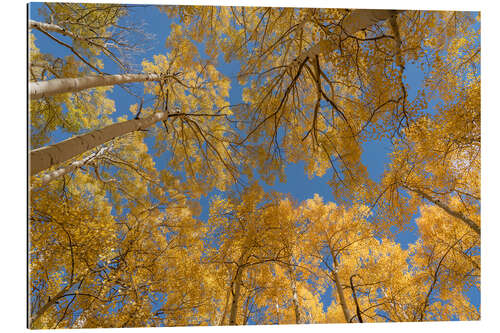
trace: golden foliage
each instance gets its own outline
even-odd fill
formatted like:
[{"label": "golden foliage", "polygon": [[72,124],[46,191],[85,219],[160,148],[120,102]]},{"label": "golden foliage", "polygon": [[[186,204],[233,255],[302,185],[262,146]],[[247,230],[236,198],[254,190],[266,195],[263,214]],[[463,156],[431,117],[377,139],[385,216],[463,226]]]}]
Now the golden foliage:
[{"label": "golden foliage", "polygon": [[[31,328],[276,324],[450,320],[479,320],[479,310],[469,299],[469,293],[480,290],[480,140],[480,30],[470,13],[407,11],[346,36],[342,23],[353,11],[335,9],[179,6],[163,6],[159,8],[173,19],[165,40],[166,52],[141,61],[142,72],[159,75],[159,80],[141,83],[143,99],[128,109],[137,120],[165,111],[165,120],[117,138],[70,160],[77,167],[43,182],[43,175],[32,175],[30,192],[29,303]],[[72,41],[72,54],[61,59],[40,51],[34,32],[29,34],[29,81],[85,76],[103,69],[104,57],[112,58],[123,69],[127,67],[97,40],[112,42],[128,7],[119,5],[45,4],[44,18],[61,27]],[[124,113],[114,121],[115,103],[109,96],[112,87],[97,88],[30,101],[30,144],[36,149],[59,137],[59,130],[71,135],[94,130],[132,118]],[[286,181],[285,166],[303,161],[308,177],[333,175],[329,183],[336,202],[326,202],[316,193],[299,204],[292,196],[264,190],[259,180],[271,185],[277,180]],[[365,143],[391,143],[390,161],[380,179],[371,179],[362,160]],[[222,73],[220,61],[241,63],[235,77],[243,87],[240,105],[230,105],[231,79]],[[420,66],[424,77],[422,87],[409,87],[404,66]],[[404,246],[395,239],[397,231],[409,230],[414,220],[417,240]]]}]

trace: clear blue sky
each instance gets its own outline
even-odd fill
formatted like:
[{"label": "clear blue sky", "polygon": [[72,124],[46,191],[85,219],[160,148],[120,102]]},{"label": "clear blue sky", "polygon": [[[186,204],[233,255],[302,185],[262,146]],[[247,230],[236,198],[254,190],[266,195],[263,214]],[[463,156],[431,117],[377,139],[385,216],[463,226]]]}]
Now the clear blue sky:
[{"label": "clear blue sky", "polygon": [[[267,190],[272,190],[289,194],[299,202],[312,197],[316,193],[323,197],[324,201],[334,201],[331,189],[327,183],[332,175],[332,171],[327,172],[322,178],[318,177],[308,178],[304,171],[303,163],[287,165],[286,169],[287,183],[277,183],[273,186],[269,186],[261,181],[261,185]],[[166,54],[165,40],[170,30],[170,19],[164,14],[160,12],[153,6],[131,8],[131,19],[135,22],[144,22],[146,32],[155,34],[156,38],[149,44],[150,48],[133,60],[138,66],[143,59],[151,60],[155,54]],[[391,151],[390,143],[382,141],[363,145],[362,161],[367,167],[370,177],[374,180],[378,180],[388,161],[388,155]],[[125,114],[130,116],[129,109],[130,105],[140,102],[136,98],[130,95],[120,88],[115,87],[109,97],[114,99],[116,106],[115,119]],[[241,88],[234,76],[239,70],[239,66],[237,62],[226,64],[221,61],[218,69],[225,75],[232,78],[230,97],[230,104],[241,103]],[[57,56],[65,56],[71,54],[39,32],[34,31],[37,41],[37,45],[43,52],[47,52]],[[423,74],[415,66],[407,65],[405,72],[409,89],[409,98],[415,95],[417,90],[421,85]],[[418,237],[418,231],[413,219],[410,224],[415,227],[415,231],[402,232],[396,239],[405,249],[409,243],[416,241]],[[30,10],[31,19],[42,20],[38,13],[38,9],[42,7],[42,3],[32,3]],[[116,73],[120,71],[115,64],[109,60],[105,58],[105,73]],[[203,211],[200,217],[205,220],[208,216],[208,206],[209,196],[201,199]],[[478,290],[473,290],[469,294],[474,305],[480,305],[480,299]],[[58,130],[53,137],[53,142],[57,142],[70,136]],[[331,301],[331,292],[327,291],[323,298],[326,307]],[[142,84],[137,84],[137,92],[142,91]],[[156,156],[154,161],[159,165],[163,164]],[[217,190],[211,193],[219,193]],[[432,107],[435,103],[428,105]]]}]

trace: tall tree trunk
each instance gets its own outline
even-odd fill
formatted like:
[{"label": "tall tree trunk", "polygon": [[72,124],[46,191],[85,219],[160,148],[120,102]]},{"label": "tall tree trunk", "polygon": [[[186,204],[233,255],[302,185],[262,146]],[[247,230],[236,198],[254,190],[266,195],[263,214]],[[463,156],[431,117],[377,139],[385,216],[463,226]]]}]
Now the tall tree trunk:
[{"label": "tall tree trunk", "polygon": [[[371,10],[361,9],[359,10],[353,10],[350,14],[346,16],[342,23],[342,30],[340,35],[340,39],[343,39],[359,31],[367,28],[381,21],[385,21],[403,11],[389,10]],[[339,47],[339,40],[331,39],[323,39],[301,54],[294,62],[296,64],[301,64],[306,58],[313,59],[317,55],[322,54],[320,53],[326,54],[330,53]]]},{"label": "tall tree trunk", "polygon": [[66,29],[55,24],[51,24],[32,20],[29,20],[28,25],[28,29],[34,29],[51,32],[55,32],[72,38],[76,40],[80,40],[85,38],[83,38],[79,37],[70,31],[66,30]]},{"label": "tall tree trunk", "polygon": [[296,285],[296,281],[295,266],[293,270],[289,267],[288,270],[291,279],[292,297],[292,301],[294,310],[295,318],[295,323],[299,325],[301,320],[300,315],[300,310],[298,302],[298,297]]},{"label": "tall tree trunk", "polygon": [[241,283],[241,279],[242,269],[238,266],[235,278],[233,282],[232,291],[232,296],[233,294],[230,314],[229,325],[237,325],[236,320],[239,299],[240,295]]},{"label": "tall tree trunk", "polygon": [[168,117],[182,115],[181,113],[170,114],[166,112],[159,112],[143,119],[134,119],[110,125],[100,129],[84,134],[76,136],[55,144],[30,151],[30,171],[32,176],[39,172],[49,168],[52,166],[66,161],[88,151],[113,139],[135,131],[148,128],[158,121],[166,120]]},{"label": "tall tree trunk", "polygon": [[346,300],[342,286],[340,282],[340,280],[337,273],[338,268],[338,265],[336,257],[333,252],[332,250],[331,252],[333,259],[334,268],[333,272],[334,280],[336,286],[337,292],[344,316],[347,323],[350,323],[352,318],[349,309],[348,309]]},{"label": "tall tree trunk", "polygon": [[414,189],[403,185],[404,188],[417,194],[423,198],[431,202],[442,209],[450,215],[462,221],[467,225],[475,232],[480,236],[480,227],[472,220],[461,213],[452,209],[439,200],[435,199],[429,195],[422,191],[418,189]]},{"label": "tall tree trunk", "polygon": [[81,160],[76,161],[68,165],[46,174],[41,178],[40,186],[43,186],[55,179],[60,177],[73,171],[78,168],[80,168],[92,162],[111,149],[111,147],[103,147],[97,152],[93,153]]},{"label": "tall tree trunk", "polygon": [[29,82],[29,97],[32,99],[36,99],[53,96],[58,94],[67,93],[73,93],[92,88],[130,83],[136,82],[157,81],[161,80],[162,76],[158,74],[149,73],[147,74],[129,74],[107,75],[102,75],[88,76],[76,78],[72,78],[54,79],[46,81],[34,82]]}]

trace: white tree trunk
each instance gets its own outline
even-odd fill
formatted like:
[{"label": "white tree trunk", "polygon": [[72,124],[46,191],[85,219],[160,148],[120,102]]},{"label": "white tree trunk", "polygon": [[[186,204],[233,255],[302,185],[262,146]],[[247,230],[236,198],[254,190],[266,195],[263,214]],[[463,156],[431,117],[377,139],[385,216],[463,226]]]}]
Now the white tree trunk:
[{"label": "white tree trunk", "polygon": [[34,29],[46,31],[59,33],[66,36],[70,37],[74,39],[84,39],[79,37],[71,32],[57,25],[31,20],[29,20],[28,25],[28,29]]},{"label": "white tree trunk", "polygon": [[452,209],[448,206],[439,200],[434,198],[422,191],[418,189],[414,189],[406,186],[402,186],[405,188],[417,194],[423,198],[434,204],[442,209],[450,215],[462,221],[472,229],[476,234],[480,236],[481,232],[479,226],[473,221],[460,212]]},{"label": "white tree trunk", "polygon": [[87,76],[78,78],[71,78],[55,79],[46,81],[34,82],[29,82],[29,97],[32,99],[36,99],[53,96],[58,94],[67,93],[72,93],[91,88],[137,82],[158,81],[162,78],[159,74],[151,74],[130,74],[108,75]]},{"label": "white tree trunk", "polygon": [[333,263],[334,265],[333,275],[339,300],[345,319],[347,323],[350,323],[352,318],[349,310],[347,304],[342,285],[341,285],[339,277],[337,272],[338,270],[338,264],[336,258],[332,250]]},{"label": "white tree trunk", "polygon": [[54,171],[48,173],[44,175],[41,179],[40,186],[43,186],[55,179],[60,177],[73,171],[78,168],[80,168],[84,166],[98,158],[102,155],[107,151],[111,150],[111,147],[102,147],[99,151],[91,154],[85,158],[74,162],[69,165],[60,168]]},{"label": "white tree trunk", "polygon": [[76,136],[55,144],[30,151],[30,167],[31,175],[35,175],[39,172],[49,168],[52,166],[66,161],[88,151],[113,139],[138,130],[147,128],[159,121],[165,120],[169,117],[169,113],[165,112],[159,112],[143,119],[134,119],[110,125],[92,132]]},{"label": "white tree trunk", "polygon": [[296,284],[296,269],[294,265],[292,270],[289,265],[288,269],[288,273],[290,277],[291,281],[292,295],[293,296],[292,301],[294,310],[295,318],[295,324],[301,324],[300,311],[300,309],[298,301],[298,296]]},{"label": "white tree trunk", "polygon": [[[381,21],[384,21],[401,12],[402,11],[390,10],[371,10],[361,9],[359,10],[354,10],[342,21],[342,31],[340,37],[342,39],[346,38],[348,35],[352,35],[359,31],[367,28]],[[296,64],[301,64],[306,58],[313,59],[316,55],[332,53],[339,45],[339,40],[327,39],[323,39],[321,40],[299,56],[294,62]]]}]

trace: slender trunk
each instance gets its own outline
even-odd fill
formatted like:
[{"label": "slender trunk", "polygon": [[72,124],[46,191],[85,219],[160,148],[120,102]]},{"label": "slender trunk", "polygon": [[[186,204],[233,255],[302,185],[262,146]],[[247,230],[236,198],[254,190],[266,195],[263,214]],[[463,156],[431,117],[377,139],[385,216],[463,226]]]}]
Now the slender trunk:
[{"label": "slender trunk", "polygon": [[50,32],[54,32],[76,39],[80,40],[85,39],[79,37],[70,31],[69,31],[62,27],[55,24],[51,24],[32,20],[29,20],[28,25],[28,29],[34,29],[46,31]]},{"label": "slender trunk", "polygon": [[445,211],[450,215],[462,221],[467,225],[475,232],[480,236],[480,227],[473,221],[461,213],[451,209],[451,208],[443,203],[439,200],[433,198],[424,192],[418,189],[413,189],[406,186],[402,186],[405,188],[419,195],[425,199],[431,202]]},{"label": "slender trunk", "polygon": [[54,79],[46,81],[34,82],[29,82],[29,97],[32,99],[38,99],[64,93],[75,93],[86,89],[99,87],[116,85],[136,82],[157,81],[161,80],[162,76],[158,74],[149,73],[143,74],[129,74],[107,75],[102,75],[88,76],[76,78],[70,78]]},{"label": "slender trunk", "polygon": [[233,288],[232,292],[233,294],[231,308],[230,314],[229,325],[237,325],[236,320],[237,313],[238,307],[238,303],[240,295],[241,283],[241,279],[242,269],[238,266],[235,278],[233,284]]},{"label": "slender trunk", "polygon": [[337,271],[338,264],[335,256],[332,251],[332,253],[334,268],[333,272],[334,280],[336,286],[337,292],[344,316],[347,323],[350,323],[352,318],[348,308],[346,300],[340,280],[338,276]]},{"label": "slender trunk", "polygon": [[166,120],[169,116],[177,116],[182,114],[170,114],[166,112],[159,112],[143,119],[134,119],[110,125],[92,132],[76,136],[55,144],[30,151],[30,171],[32,176],[59,163],[64,162],[79,155],[88,151],[113,139],[135,131],[145,129],[151,126],[158,121]]},{"label": "slender trunk", "polygon": [[55,179],[60,177],[73,171],[78,168],[80,168],[90,163],[111,149],[111,147],[102,147],[99,151],[91,154],[85,158],[74,162],[69,165],[48,173],[41,178],[40,186],[43,186]]},{"label": "slender trunk", "polygon": [[293,272],[290,268],[288,269],[291,280],[292,295],[293,295],[292,301],[294,310],[295,318],[295,322],[296,324],[300,324],[301,322],[299,306],[298,301],[298,297],[296,285],[296,281],[295,268],[294,266]]},{"label": "slender trunk", "polygon": [[[367,28],[381,21],[384,21],[401,12],[402,11],[390,10],[371,10],[361,9],[359,10],[354,10],[342,21],[342,30],[340,36],[340,40],[344,39],[350,35],[352,35],[359,31]],[[293,63],[300,64],[307,58],[312,59],[317,55],[330,53],[339,47],[339,40],[331,39],[323,39],[321,40],[299,56]]]}]

